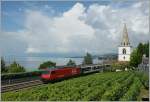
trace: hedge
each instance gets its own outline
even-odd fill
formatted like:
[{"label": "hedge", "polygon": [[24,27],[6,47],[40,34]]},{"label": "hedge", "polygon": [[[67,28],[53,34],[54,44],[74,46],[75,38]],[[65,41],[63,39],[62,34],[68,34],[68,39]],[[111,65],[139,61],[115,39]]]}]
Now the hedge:
[{"label": "hedge", "polygon": [[12,79],[22,78],[27,77],[33,77],[40,76],[42,72],[45,72],[42,70],[40,71],[26,72],[21,73],[17,73],[3,74],[1,76],[1,80]]}]

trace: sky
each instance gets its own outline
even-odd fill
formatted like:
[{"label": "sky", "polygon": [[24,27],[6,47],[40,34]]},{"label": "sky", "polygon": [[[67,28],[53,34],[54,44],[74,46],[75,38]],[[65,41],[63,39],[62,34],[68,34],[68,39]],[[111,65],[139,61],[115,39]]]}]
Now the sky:
[{"label": "sky", "polygon": [[2,32],[0,35],[0,52],[3,56],[20,55],[46,53],[53,55],[82,55],[89,52],[95,55],[99,55],[109,53],[117,53],[117,48],[120,44],[122,37],[123,24],[126,23],[128,31],[130,43],[133,48],[137,46],[139,42],[147,42],[149,39],[149,19],[148,21],[149,10],[148,6],[149,2],[148,0],[125,0],[121,1],[117,0],[103,0],[99,1],[1,1],[1,16]]}]

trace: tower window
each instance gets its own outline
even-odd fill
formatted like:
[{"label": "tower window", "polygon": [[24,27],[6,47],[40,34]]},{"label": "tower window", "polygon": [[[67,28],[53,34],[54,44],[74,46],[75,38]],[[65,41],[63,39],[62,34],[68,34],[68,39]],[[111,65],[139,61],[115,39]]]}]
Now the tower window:
[{"label": "tower window", "polygon": [[125,59],[125,55],[123,58]]},{"label": "tower window", "polygon": [[126,54],[126,49],[124,47],[122,53],[125,54]]}]

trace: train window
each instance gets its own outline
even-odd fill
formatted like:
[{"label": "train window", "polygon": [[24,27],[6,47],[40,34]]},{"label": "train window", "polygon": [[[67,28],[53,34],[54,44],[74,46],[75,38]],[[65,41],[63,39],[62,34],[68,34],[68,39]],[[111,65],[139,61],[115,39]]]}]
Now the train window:
[{"label": "train window", "polygon": [[52,70],[51,74],[55,74],[57,72],[53,71]]},{"label": "train window", "polygon": [[93,69],[95,69],[93,70],[97,69],[96,65]]},{"label": "train window", "polygon": [[95,69],[99,69],[99,65],[98,67],[97,65]]},{"label": "train window", "polygon": [[84,71],[89,71],[89,69],[84,69]]},{"label": "train window", "polygon": [[82,69],[84,70],[82,71],[87,71],[91,70],[91,67],[86,67]]},{"label": "train window", "polygon": [[95,70],[99,69],[99,66],[95,66],[94,68]]},{"label": "train window", "polygon": [[106,65],[106,67],[110,67],[110,65]]},{"label": "train window", "polygon": [[91,67],[88,67],[86,68],[91,69]]},{"label": "train window", "polygon": [[91,67],[89,67],[86,69],[91,70]]}]

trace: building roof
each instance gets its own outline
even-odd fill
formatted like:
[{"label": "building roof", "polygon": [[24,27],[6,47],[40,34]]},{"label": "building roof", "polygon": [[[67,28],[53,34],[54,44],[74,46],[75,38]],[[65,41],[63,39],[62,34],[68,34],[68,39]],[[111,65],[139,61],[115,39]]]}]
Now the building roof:
[{"label": "building roof", "polygon": [[121,43],[121,46],[130,46],[130,44],[127,30],[126,24],[124,22],[123,35]]}]

